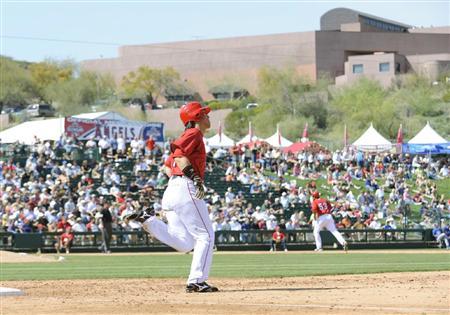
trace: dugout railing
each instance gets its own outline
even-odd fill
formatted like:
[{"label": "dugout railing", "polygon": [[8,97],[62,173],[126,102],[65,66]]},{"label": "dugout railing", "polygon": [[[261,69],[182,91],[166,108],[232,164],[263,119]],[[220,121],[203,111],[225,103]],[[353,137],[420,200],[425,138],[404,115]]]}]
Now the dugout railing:
[{"label": "dugout railing", "polygon": [[[422,248],[435,247],[436,243],[430,229],[412,229],[378,230],[367,229],[357,230],[339,230],[349,243],[351,249],[388,248]],[[215,242],[217,250],[269,250],[273,231],[263,230],[249,230],[245,231],[216,231],[215,236]],[[55,252],[55,243],[59,241],[60,233],[20,233],[0,232],[0,249],[16,251],[30,251]],[[111,243],[111,251],[170,251],[171,249],[143,231],[114,231]],[[102,242],[101,232],[86,232],[84,233],[74,233],[74,239],[71,248],[71,252],[98,252]],[[312,229],[286,231],[286,243],[289,250],[312,250],[315,246],[313,233]],[[321,234],[324,248],[340,248],[332,234],[327,231],[322,231]]]}]

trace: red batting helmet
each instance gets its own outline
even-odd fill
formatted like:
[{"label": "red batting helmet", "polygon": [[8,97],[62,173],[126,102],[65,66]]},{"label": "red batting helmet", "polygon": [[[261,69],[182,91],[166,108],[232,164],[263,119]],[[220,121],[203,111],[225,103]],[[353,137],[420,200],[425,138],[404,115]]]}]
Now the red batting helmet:
[{"label": "red batting helmet", "polygon": [[180,118],[185,126],[190,121],[198,122],[200,120],[201,114],[208,114],[211,110],[208,106],[203,107],[199,102],[189,102],[181,107],[180,110]]},{"label": "red batting helmet", "polygon": [[320,197],[320,193],[318,191],[314,191],[312,194],[312,195],[314,199],[318,199]]}]

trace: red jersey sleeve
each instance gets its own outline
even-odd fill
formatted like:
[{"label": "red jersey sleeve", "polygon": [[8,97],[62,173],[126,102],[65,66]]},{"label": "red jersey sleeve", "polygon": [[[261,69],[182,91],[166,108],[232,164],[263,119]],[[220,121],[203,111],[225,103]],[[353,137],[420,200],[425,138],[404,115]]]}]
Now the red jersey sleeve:
[{"label": "red jersey sleeve", "polygon": [[[203,136],[200,130],[195,128],[190,128],[183,133],[180,138],[174,141],[171,145],[172,157],[175,158],[181,157],[185,157],[189,160],[195,171],[203,180],[204,176],[206,163],[206,154],[205,147],[203,141]],[[174,172],[173,174],[179,174]]]},{"label": "red jersey sleeve", "polygon": [[312,211],[313,213],[317,213],[318,212],[318,208],[316,200],[315,199],[312,203]]},{"label": "red jersey sleeve", "polygon": [[172,162],[173,164],[174,160],[171,154],[165,161],[164,164],[164,166],[171,168],[172,166]]},{"label": "red jersey sleeve", "polygon": [[172,153],[166,160],[164,163],[165,166],[169,168],[170,168],[172,176],[173,175],[183,175],[183,173],[179,168],[175,162]]},{"label": "red jersey sleeve", "polygon": [[172,154],[174,158],[183,156],[187,157],[191,155],[203,142],[203,138],[201,133],[199,129],[194,128],[190,128],[183,133],[180,138],[176,140],[171,144],[171,148]]}]

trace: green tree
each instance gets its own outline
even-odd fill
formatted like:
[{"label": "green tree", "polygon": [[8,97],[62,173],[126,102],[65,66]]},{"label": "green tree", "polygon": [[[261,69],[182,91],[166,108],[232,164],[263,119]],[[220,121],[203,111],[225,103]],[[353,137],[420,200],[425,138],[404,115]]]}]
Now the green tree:
[{"label": "green tree", "polygon": [[163,69],[154,69],[147,66],[140,66],[136,72],[132,71],[123,77],[121,84],[121,87],[126,96],[130,98],[135,97],[145,97],[150,104],[157,104],[157,99],[162,95],[166,95],[165,90],[173,87],[175,83],[180,79],[179,73],[171,67],[167,67]]},{"label": "green tree", "polygon": [[377,127],[384,125],[392,125],[392,121],[393,117],[386,117],[384,112],[390,112],[389,106],[383,106],[384,99],[387,95],[387,91],[383,89],[378,82],[364,78],[351,85],[347,86],[336,91],[330,103],[331,111],[331,117],[333,117],[333,123],[346,124],[353,130],[359,132],[366,129],[371,122]]},{"label": "green tree", "polygon": [[261,103],[265,104],[269,104],[275,107],[280,113],[285,114],[297,115],[300,103],[301,96],[306,92],[311,90],[311,84],[310,80],[299,75],[294,67],[290,66],[281,69],[270,67],[265,67],[261,68],[258,74],[258,98]]},{"label": "green tree", "polygon": [[35,92],[31,78],[27,69],[11,58],[0,56],[0,100],[1,106],[8,106],[25,105],[30,102],[35,96]]},{"label": "green tree", "polygon": [[50,95],[46,94],[46,91],[49,86],[55,84],[69,81],[73,78],[75,67],[74,61],[67,60],[59,62],[51,60],[47,60],[47,61],[31,64],[29,68],[30,73],[33,84],[35,87],[39,97],[42,101],[52,102]]},{"label": "green tree", "polygon": [[88,109],[85,107],[95,104],[100,100],[104,100],[110,98],[114,92],[114,82],[110,76],[101,75],[93,72],[82,71],[78,77],[70,80],[59,82],[55,82],[46,88],[46,94],[53,100],[55,105],[60,113],[67,115],[79,113]]},{"label": "green tree", "polygon": [[230,132],[231,136],[236,138],[240,138],[247,134],[248,130],[248,124],[252,115],[251,111],[243,109],[235,110],[228,114],[225,121],[225,129]]},{"label": "green tree", "polygon": [[325,129],[327,125],[328,101],[328,87],[330,80],[326,77],[321,77],[316,82],[312,82],[309,78],[299,75],[295,67],[289,65],[281,69],[268,67],[263,67],[260,71],[258,77],[258,98],[260,103],[272,105],[273,109],[271,113],[276,114],[288,115],[294,117],[312,117],[314,125],[319,128]]}]

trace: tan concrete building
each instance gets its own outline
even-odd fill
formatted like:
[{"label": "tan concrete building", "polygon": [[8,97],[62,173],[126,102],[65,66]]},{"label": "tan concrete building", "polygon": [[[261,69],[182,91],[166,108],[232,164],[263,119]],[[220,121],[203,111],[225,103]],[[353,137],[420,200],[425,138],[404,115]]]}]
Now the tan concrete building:
[{"label": "tan concrete building", "polygon": [[323,73],[329,74],[339,84],[345,84],[365,75],[379,80],[384,85],[388,85],[396,75],[410,71],[424,71],[433,78],[449,68],[450,56],[450,27],[418,29],[412,26],[344,8],[338,8],[326,12],[321,18],[321,30],[308,32],[202,40],[157,44],[125,46],[119,48],[118,58],[89,60],[82,63],[83,68],[113,75],[118,83],[124,75],[143,65],[156,68],[173,67],[180,73],[182,80],[188,84],[206,100],[214,98],[210,91],[218,85],[228,82],[254,93],[257,85],[257,72],[264,66],[282,67],[288,65],[295,66],[298,72],[315,80]]}]

